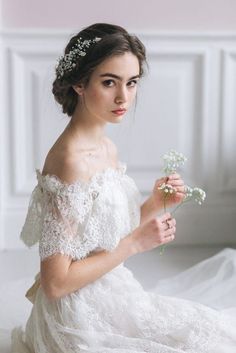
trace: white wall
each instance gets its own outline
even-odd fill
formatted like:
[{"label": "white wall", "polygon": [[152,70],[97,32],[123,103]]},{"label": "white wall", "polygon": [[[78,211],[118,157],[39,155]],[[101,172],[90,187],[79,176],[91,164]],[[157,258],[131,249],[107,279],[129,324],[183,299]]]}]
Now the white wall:
[{"label": "white wall", "polygon": [[95,1],[89,0],[72,0],[68,1],[48,0],[1,0],[2,12],[2,28],[54,28],[80,28],[94,22],[98,22],[102,21],[116,23],[132,29],[149,30],[195,30],[199,31],[206,30],[219,31],[232,30],[236,30],[236,0],[148,0],[144,1],[128,0],[118,0],[120,1],[104,0]]},{"label": "white wall", "polygon": [[132,114],[127,119],[125,123],[118,127],[108,127],[108,132],[114,139],[120,149],[120,159],[128,163],[128,172],[136,181],[145,196],[149,193],[156,177],[160,177],[161,155],[172,147],[185,153],[190,158],[182,174],[190,185],[198,185],[207,191],[207,200],[204,206],[190,205],[177,214],[178,228],[177,244],[236,244],[235,231],[236,201],[236,167],[235,163],[236,139],[236,109],[235,100],[236,78],[236,35],[235,26],[236,12],[232,8],[236,2],[221,2],[214,1],[214,7],[210,9],[208,1],[204,9],[202,1],[150,1],[138,9],[139,16],[131,16],[131,11],[137,12],[137,2],[121,2],[112,4],[112,12],[115,16],[109,15],[106,6],[110,6],[111,2],[101,1],[93,13],[91,2],[83,5],[82,11],[78,1],[70,1],[70,8],[63,3],[51,1],[49,5],[37,2],[24,1],[18,2],[2,1],[3,27],[0,38],[3,44],[1,70],[2,83],[1,130],[2,175],[0,204],[1,210],[1,223],[0,249],[20,247],[19,234],[25,215],[30,193],[36,182],[34,168],[41,168],[48,149],[67,122],[67,118],[62,116],[50,92],[55,63],[71,33],[83,26],[96,22],[103,21],[120,24],[140,36],[147,48],[150,71],[140,87],[137,110],[134,123]]}]

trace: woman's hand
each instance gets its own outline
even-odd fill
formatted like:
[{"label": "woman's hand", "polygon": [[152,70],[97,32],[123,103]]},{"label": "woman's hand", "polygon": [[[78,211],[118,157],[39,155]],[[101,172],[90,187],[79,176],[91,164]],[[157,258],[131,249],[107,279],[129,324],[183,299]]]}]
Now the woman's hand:
[{"label": "woman's hand", "polygon": [[168,243],[174,240],[175,236],[176,228],[176,223],[175,219],[171,217],[170,213],[166,213],[159,217],[153,219],[136,228],[130,235],[132,239],[132,243],[134,251],[134,253],[141,253],[146,251],[151,250],[157,247]]},{"label": "woman's hand", "polygon": [[[175,173],[168,176],[169,177],[164,177],[156,181],[153,189],[152,194],[153,201],[157,208],[163,208],[165,203],[166,207],[170,207],[182,202],[185,197],[185,189],[184,182],[179,174]],[[159,189],[159,187],[164,183],[168,185],[170,185],[173,189],[174,187],[174,192],[172,193],[165,194],[164,191]]]}]

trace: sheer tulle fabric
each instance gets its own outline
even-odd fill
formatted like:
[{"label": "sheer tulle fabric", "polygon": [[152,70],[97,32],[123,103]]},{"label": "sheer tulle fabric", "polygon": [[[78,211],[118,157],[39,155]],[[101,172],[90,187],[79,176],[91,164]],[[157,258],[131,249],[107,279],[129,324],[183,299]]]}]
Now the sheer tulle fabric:
[{"label": "sheer tulle fabric", "polygon": [[[235,316],[196,302],[198,298],[187,294],[185,300],[170,295],[178,294],[178,277],[171,282],[160,282],[154,292],[146,292],[123,263],[111,271],[85,287],[58,300],[49,301],[39,284],[35,293],[31,314],[24,329],[17,327],[12,331],[12,353],[73,353],[78,352],[125,353],[146,352],[161,353],[184,352],[201,353],[205,352],[224,353],[235,352],[236,334]],[[41,260],[58,253],[72,257],[74,262],[103,249],[113,252],[121,238],[128,234],[139,225],[141,196],[133,180],[125,174],[126,168],[121,162],[118,169],[109,169],[96,175],[87,183],[78,182],[69,185],[61,182],[56,176],[43,176],[37,171],[38,183],[32,194],[27,216],[21,235],[22,239],[28,247],[39,242],[39,251]],[[186,278],[186,287],[189,286],[190,274],[186,273],[181,279],[183,284]],[[202,285],[202,295],[210,291]],[[201,284],[193,283],[193,288]],[[236,257],[234,252],[234,262]]]}]

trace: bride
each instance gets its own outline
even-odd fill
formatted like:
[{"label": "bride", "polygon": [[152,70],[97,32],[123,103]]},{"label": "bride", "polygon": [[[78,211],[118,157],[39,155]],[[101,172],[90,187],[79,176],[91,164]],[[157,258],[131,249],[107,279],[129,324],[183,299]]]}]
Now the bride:
[{"label": "bride", "polygon": [[66,128],[49,151],[42,171],[36,170],[37,184],[33,191],[21,238],[28,247],[39,242],[40,270],[33,285],[25,295],[33,304],[32,311],[24,329],[17,327],[12,331],[12,353],[73,353],[78,352],[123,353],[149,352],[158,353],[186,352],[199,353],[227,353],[236,351],[236,316],[227,315],[220,311],[190,300],[160,295],[156,292],[146,292],[124,264],[128,258],[173,241],[175,237],[176,221],[169,213],[157,216],[163,205],[161,192],[158,188],[164,180],[178,191],[168,199],[168,206],[180,203],[185,196],[184,183],[180,175],[174,173],[167,179],[157,180],[149,198],[142,205],[140,194],[134,181],[126,174],[126,165],[119,160],[116,146],[103,132],[107,123],[120,124],[136,96],[138,83],[143,74],[146,57],[144,46],[138,38],[121,27],[110,24],[98,23],[85,28],[70,40],[56,68],[56,75],[52,90],[56,100],[62,107],[63,112],[71,118]]}]

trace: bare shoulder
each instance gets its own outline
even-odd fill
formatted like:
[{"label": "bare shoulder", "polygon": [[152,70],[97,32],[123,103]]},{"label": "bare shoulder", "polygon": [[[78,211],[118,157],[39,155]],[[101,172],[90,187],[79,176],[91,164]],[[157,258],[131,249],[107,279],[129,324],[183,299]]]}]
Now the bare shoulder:
[{"label": "bare shoulder", "polygon": [[99,158],[100,162],[96,163],[92,163],[88,156],[88,151],[84,148],[83,144],[77,141],[76,147],[70,143],[58,144],[50,150],[45,160],[45,161],[42,173],[44,175],[55,175],[64,182],[68,183],[72,183],[78,180],[87,182],[96,171],[104,169],[104,165],[110,164],[112,166],[116,166],[118,163],[118,153],[117,148],[115,144],[111,139],[106,136],[105,135],[103,140],[106,147],[106,155],[103,153]]},{"label": "bare shoulder", "polygon": [[78,180],[85,181],[89,178],[88,172],[88,168],[87,164],[84,159],[82,154],[73,152],[59,151],[52,151],[54,152],[49,152],[45,160],[45,161],[42,173],[44,175],[48,174],[51,175],[55,175],[64,182],[68,183],[72,183]]}]

